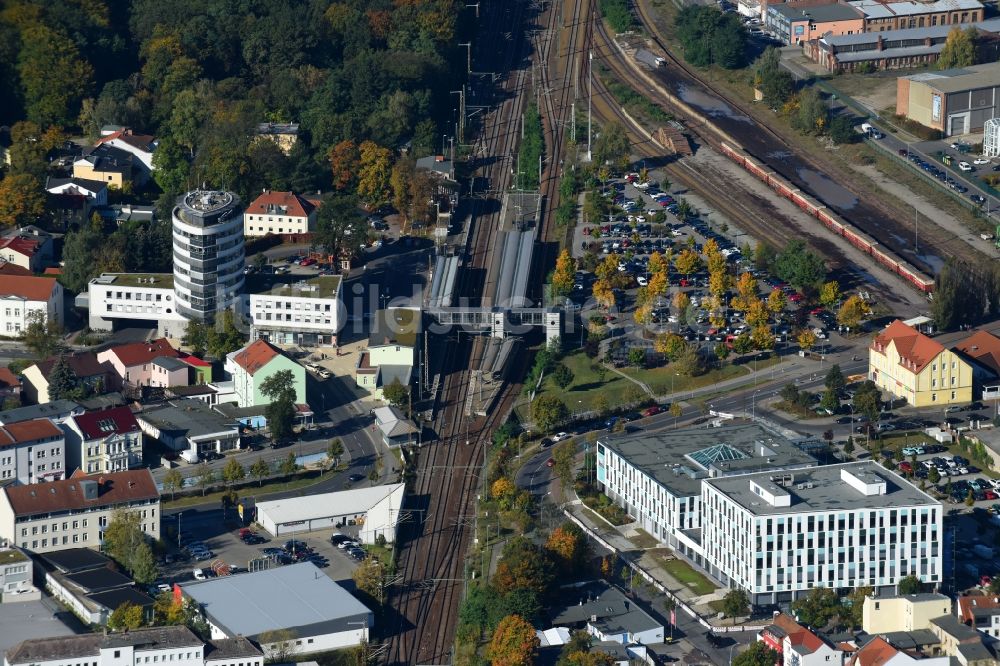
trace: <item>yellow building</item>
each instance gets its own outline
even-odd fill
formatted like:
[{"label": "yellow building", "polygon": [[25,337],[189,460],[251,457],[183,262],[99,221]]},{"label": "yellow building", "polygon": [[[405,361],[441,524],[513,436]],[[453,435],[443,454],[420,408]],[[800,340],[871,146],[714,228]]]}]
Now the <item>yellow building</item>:
[{"label": "yellow building", "polygon": [[973,381],[972,366],[959,355],[947,349],[939,343],[900,321],[896,320],[875,337],[869,349],[869,377],[877,386],[898,398],[905,398],[910,405],[919,407],[968,403],[972,401]]},{"label": "yellow building", "polygon": [[922,593],[906,595],[870,596],[865,598],[862,611],[862,627],[865,632],[873,635],[894,632],[910,632],[929,628],[931,619],[951,614],[951,600],[947,595],[936,593]]}]

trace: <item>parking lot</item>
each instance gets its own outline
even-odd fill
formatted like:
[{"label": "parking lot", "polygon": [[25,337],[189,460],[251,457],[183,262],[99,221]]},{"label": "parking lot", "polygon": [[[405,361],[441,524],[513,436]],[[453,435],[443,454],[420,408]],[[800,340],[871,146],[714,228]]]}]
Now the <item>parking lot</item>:
[{"label": "parking lot", "polygon": [[[722,226],[712,225],[701,216],[683,208],[680,200],[660,190],[655,183],[644,184],[631,182],[634,178],[611,180],[605,190],[605,195],[612,200],[611,214],[600,224],[580,224],[576,229],[573,252],[582,259],[591,252],[600,262],[610,255],[618,257],[618,269],[626,278],[626,287],[616,292],[617,309],[627,311],[633,306],[639,289],[648,283],[650,257],[655,253],[676,255],[688,248],[701,253],[706,242],[712,241],[733,266],[735,273],[749,272],[757,279],[758,296],[765,299],[772,290],[784,291],[788,305],[774,329],[776,342],[786,342],[792,330],[808,326],[821,341],[827,338],[829,330],[837,328],[834,313],[820,307],[803,310],[797,305],[805,299],[789,285],[756,268],[744,257],[736,242],[742,234]],[[716,326],[711,323],[706,307],[710,299],[707,268],[700,266],[688,274],[679,274],[675,267],[670,268],[671,288],[687,295],[692,307],[680,313],[667,297],[660,297],[653,305],[648,326],[656,333],[672,331],[690,341],[713,342],[727,341],[749,329],[740,313],[730,310],[724,325]],[[594,304],[590,299],[594,276],[590,271],[580,270],[570,300],[572,309],[592,309]]]},{"label": "parking lot", "polygon": [[[302,542],[314,551],[318,557],[316,563],[330,578],[338,582],[350,580],[358,561],[332,544],[330,538],[335,532],[355,537],[357,528],[346,528],[342,530],[328,529],[273,538],[261,530],[253,530],[262,538],[268,540],[263,543],[251,544],[244,543],[239,537],[239,527],[219,526],[218,520],[212,520],[212,514],[218,517],[220,512],[204,512],[210,516],[202,516],[192,512],[181,516],[181,544],[187,546],[193,542],[199,542],[211,551],[211,556],[200,560],[190,554],[188,548],[178,549],[176,542],[171,544],[170,563],[160,560],[161,579],[169,584],[194,580],[194,570],[199,569],[208,572],[217,561],[236,567],[236,574],[246,571],[250,560],[268,557],[276,549],[281,549],[289,539]],[[271,566],[280,566],[292,562],[291,558],[274,557]],[[164,517],[165,525],[171,517]]]}]

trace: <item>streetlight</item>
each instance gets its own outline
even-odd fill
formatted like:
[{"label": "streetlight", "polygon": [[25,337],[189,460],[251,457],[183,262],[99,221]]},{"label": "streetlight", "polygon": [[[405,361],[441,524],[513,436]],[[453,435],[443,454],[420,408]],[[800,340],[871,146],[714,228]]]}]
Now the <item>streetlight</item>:
[{"label": "streetlight", "polygon": [[765,389],[758,389],[753,392],[752,397],[752,412],[751,419],[755,421],[755,400],[757,394]]}]

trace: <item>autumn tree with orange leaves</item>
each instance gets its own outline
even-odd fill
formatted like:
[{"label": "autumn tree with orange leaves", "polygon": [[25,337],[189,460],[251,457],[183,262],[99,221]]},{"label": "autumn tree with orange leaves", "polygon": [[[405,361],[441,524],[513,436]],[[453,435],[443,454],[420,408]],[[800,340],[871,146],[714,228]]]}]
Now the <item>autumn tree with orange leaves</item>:
[{"label": "autumn tree with orange leaves", "polygon": [[519,615],[509,615],[500,621],[487,648],[486,656],[493,666],[532,666],[534,659],[534,654],[540,643],[533,626]]}]

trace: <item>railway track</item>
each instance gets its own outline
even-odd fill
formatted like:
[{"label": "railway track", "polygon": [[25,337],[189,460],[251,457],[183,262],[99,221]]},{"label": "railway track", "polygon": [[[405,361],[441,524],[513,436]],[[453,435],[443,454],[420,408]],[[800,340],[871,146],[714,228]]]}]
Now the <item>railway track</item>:
[{"label": "railway track", "polygon": [[[856,267],[856,263],[817,225],[814,233],[805,231],[759,194],[737,183],[725,190],[712,187],[706,187],[706,183],[732,182],[731,176],[702,161],[696,170],[685,160],[664,163],[661,167],[672,181],[696,193],[716,210],[738,225],[741,230],[758,239],[777,239],[788,238],[790,233],[804,239],[825,259],[844,288],[861,287],[878,294],[885,303],[911,304],[891,286],[880,281],[873,283],[871,274]],[[626,129],[635,152],[641,157],[663,161],[663,149],[636,127],[635,120],[623,112],[621,106],[599,78],[595,78],[594,99],[595,116],[601,120],[618,122]],[[598,21],[598,35],[594,42],[595,56],[618,79],[626,82],[634,79],[630,74],[630,66],[624,62],[620,52],[610,44],[611,38],[602,22]]]},{"label": "railway track", "polygon": [[[712,116],[712,123],[735,139],[743,149],[811,196],[823,202],[838,214],[897,255],[904,258],[929,275],[948,257],[955,256],[969,263],[980,262],[986,257],[966,244],[954,234],[940,227],[928,218],[921,221],[921,254],[915,253],[907,240],[912,237],[911,212],[897,210],[871,194],[861,191],[850,182],[838,183],[826,177],[823,166],[810,156],[801,154],[779,134],[758,121],[746,111],[741,101],[732,99],[711,87],[669,49],[643,2],[636,0],[633,4],[633,13],[665,55],[667,65],[653,74],[664,87],[693,106]],[[697,118],[685,118],[692,130],[706,143],[718,148],[719,138]],[[685,114],[662,98],[655,100],[680,116]],[[645,89],[643,93],[655,98],[661,97]]]},{"label": "railway track", "polygon": [[[405,523],[399,538],[398,569],[404,584],[390,589],[389,607],[394,613],[386,629],[390,635],[385,657],[386,664],[452,664],[455,622],[466,579],[465,552],[470,542],[475,505],[485,453],[493,431],[511,409],[516,387],[508,387],[487,417],[471,418],[464,416],[464,404],[473,369],[480,365],[484,348],[480,340],[456,330],[441,346],[445,373],[438,415],[433,427],[438,436],[418,453],[416,479],[410,496],[424,517],[421,522]],[[530,8],[526,2],[484,4],[484,38],[476,49],[497,72],[513,71],[513,76],[504,78],[499,101],[484,123],[472,166],[488,183],[488,191],[500,195],[510,186],[510,164],[518,139],[528,77],[520,63],[524,55],[520,29]],[[502,221],[497,200],[488,196],[473,200],[471,236],[466,275],[474,276],[460,285],[462,299],[473,304],[493,293],[491,250],[495,245]]]}]

